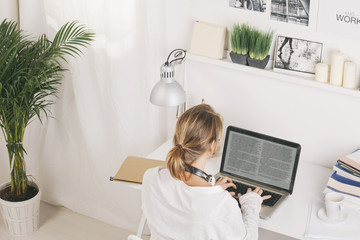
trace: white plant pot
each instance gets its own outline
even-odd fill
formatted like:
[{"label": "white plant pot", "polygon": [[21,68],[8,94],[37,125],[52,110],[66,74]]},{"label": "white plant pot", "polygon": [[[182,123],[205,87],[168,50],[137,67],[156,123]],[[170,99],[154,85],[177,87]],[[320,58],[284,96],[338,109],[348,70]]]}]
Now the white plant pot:
[{"label": "white plant pot", "polygon": [[[28,200],[20,202],[12,202],[6,201],[0,198],[0,211],[2,216],[4,220],[5,226],[9,233],[15,236],[26,236],[31,234],[36,231],[39,227],[39,216],[40,204],[41,192],[39,187],[34,183],[29,183],[29,185],[36,186],[39,190],[38,194],[34,197]],[[10,182],[0,185],[0,190],[10,186]]]}]

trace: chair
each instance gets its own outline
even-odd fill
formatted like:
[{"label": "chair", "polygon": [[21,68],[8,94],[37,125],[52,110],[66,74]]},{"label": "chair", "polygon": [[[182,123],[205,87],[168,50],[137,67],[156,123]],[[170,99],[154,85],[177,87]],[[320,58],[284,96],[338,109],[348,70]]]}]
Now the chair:
[{"label": "chair", "polygon": [[143,239],[135,235],[132,234],[128,236],[127,240],[143,240]]},{"label": "chair", "polygon": [[140,222],[138,227],[137,234],[135,235],[132,234],[128,236],[127,240],[142,240],[142,238],[141,238],[143,234],[144,229],[146,224],[146,218],[144,214],[142,214]]}]

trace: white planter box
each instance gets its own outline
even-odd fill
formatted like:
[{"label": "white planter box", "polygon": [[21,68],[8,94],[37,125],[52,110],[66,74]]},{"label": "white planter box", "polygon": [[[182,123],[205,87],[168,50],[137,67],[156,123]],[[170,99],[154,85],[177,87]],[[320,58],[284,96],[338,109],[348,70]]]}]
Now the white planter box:
[{"label": "white planter box", "polygon": [[[0,198],[0,211],[5,223],[6,228],[10,234],[17,236],[24,236],[29,235],[36,231],[39,227],[39,217],[40,203],[41,193],[40,188],[38,194],[34,197],[28,200],[20,202],[12,202],[6,201]],[[0,189],[5,188],[11,184],[9,182],[4,184],[0,185]],[[33,183],[28,184],[34,186],[38,186]]]}]

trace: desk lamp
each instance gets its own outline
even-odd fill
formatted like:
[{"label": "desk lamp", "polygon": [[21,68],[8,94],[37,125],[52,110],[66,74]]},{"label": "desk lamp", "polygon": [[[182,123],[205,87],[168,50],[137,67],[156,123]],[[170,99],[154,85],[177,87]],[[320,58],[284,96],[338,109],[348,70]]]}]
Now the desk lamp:
[{"label": "desk lamp", "polygon": [[[177,64],[181,64],[184,59],[186,55],[186,51],[182,49],[174,49],[169,55],[165,63],[161,66],[160,71],[160,81],[156,84],[152,90],[150,98],[151,103],[160,106],[178,106],[178,112],[179,110],[179,105],[183,104],[183,111],[185,108],[185,92],[181,85],[175,80],[174,71],[174,66]],[[174,54],[174,59],[170,61],[170,57]]]}]

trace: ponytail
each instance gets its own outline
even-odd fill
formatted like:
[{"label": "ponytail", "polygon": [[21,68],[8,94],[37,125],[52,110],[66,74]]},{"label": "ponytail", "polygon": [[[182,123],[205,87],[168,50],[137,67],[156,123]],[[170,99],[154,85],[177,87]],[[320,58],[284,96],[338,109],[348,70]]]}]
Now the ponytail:
[{"label": "ponytail", "polygon": [[180,146],[182,145],[175,145],[169,152],[167,155],[166,159],[167,161],[167,167],[169,170],[171,175],[175,178],[182,180],[185,178],[185,164],[183,160],[184,156],[184,149]]}]

